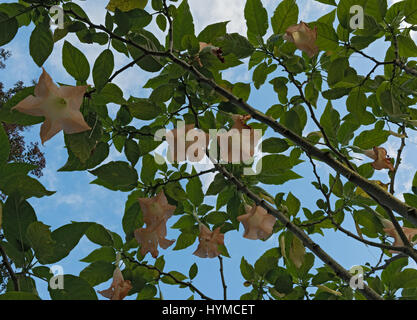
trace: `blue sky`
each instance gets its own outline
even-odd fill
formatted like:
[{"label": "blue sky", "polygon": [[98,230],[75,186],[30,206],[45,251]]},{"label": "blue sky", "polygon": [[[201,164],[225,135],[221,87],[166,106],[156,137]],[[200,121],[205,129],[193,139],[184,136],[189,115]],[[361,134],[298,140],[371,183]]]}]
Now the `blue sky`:
[{"label": "blue sky", "polygon": [[[40,181],[50,190],[57,191],[53,196],[29,201],[35,209],[39,220],[51,226],[52,230],[72,221],[95,221],[124,237],[121,222],[128,193],[114,192],[90,183],[95,177],[87,172],[56,172],[67,160],[62,131],[40,149],[45,153],[47,166]],[[230,298],[239,299],[240,295],[248,291],[243,285],[243,279],[238,268],[242,255],[252,264],[266,250],[277,246],[277,233],[265,242],[243,239],[243,227],[237,232],[228,232],[225,238],[225,243],[232,258],[224,258],[225,275]],[[192,254],[197,246],[197,242],[192,246],[182,251],[173,251],[171,247],[159,252],[165,256],[166,265],[165,270],[178,270],[187,275],[190,266],[196,261],[199,268],[199,273],[193,284],[209,296],[216,299],[222,299],[222,291],[218,259],[200,259]],[[210,23],[230,20],[227,31],[246,34],[245,20],[243,16],[244,0],[213,0],[209,1],[189,0],[197,33]],[[36,66],[29,54],[29,38],[33,25],[20,29],[15,39],[3,48],[12,51],[12,57],[8,60],[6,69],[0,71],[0,78],[8,88],[20,79],[28,85],[39,77],[41,69]],[[315,234],[311,238],[346,268],[368,262],[375,264],[379,256],[379,251],[347,238],[342,234],[326,230],[325,237]],[[302,206],[316,211],[315,201],[320,195],[310,183],[313,179],[309,162],[296,166],[295,171],[306,178],[286,183],[285,186],[267,186],[267,191],[274,195],[279,192],[291,192],[301,200]],[[141,88],[152,75],[138,68],[130,68],[113,81],[123,89],[125,99],[132,95],[139,97],[148,97],[151,91]],[[410,191],[415,168],[413,159],[416,155],[415,148],[417,141],[416,135],[410,135],[410,140],[404,154],[404,159],[397,178],[397,196]],[[97,247],[84,236],[78,245],[67,258],[60,262],[64,269],[65,273],[78,275],[88,264],[79,261]],[[45,68],[56,82],[74,85],[74,81],[66,72],[62,65],[61,56],[63,40],[55,44],[54,51],[45,64]],[[270,84],[266,83],[259,91],[253,87],[249,103],[264,112],[272,105],[278,103],[277,97]],[[313,21],[330,11],[329,7],[312,0],[297,0],[300,10],[300,21]],[[104,23],[106,0],[88,1],[74,1],[83,7],[94,23]],[[96,45],[92,46],[79,43],[75,36],[65,38],[84,52],[92,66],[96,58],[107,47]],[[224,78],[232,82],[251,82],[251,74],[244,65],[224,73]],[[191,295],[189,290],[161,284],[163,296],[168,299],[186,299]],[[350,62],[360,73],[365,74],[373,67],[366,59],[355,55]],[[379,40],[377,44],[368,49],[370,54],[382,60],[385,46]],[[390,156],[394,157],[399,144],[399,139],[394,137],[384,145]],[[317,163],[319,172],[324,182],[328,182],[328,174],[333,172],[323,164]],[[39,124],[28,129],[28,136],[34,140],[39,141]],[[117,53],[115,70],[130,62],[124,55]],[[106,162],[125,159],[123,155],[119,153],[113,148]],[[276,0],[263,0],[270,17],[277,4]],[[37,282],[39,292],[42,298],[49,299],[45,283]],[[385,171],[376,173],[374,178],[386,181],[388,176]],[[347,215],[344,227],[354,231],[351,217]],[[179,232],[170,228],[167,239],[177,239]],[[305,129],[306,133],[318,130],[310,122]],[[110,114],[115,115],[118,109],[117,105],[109,105]],[[100,291],[110,286],[110,281],[94,288]],[[319,101],[318,115],[324,109],[325,101]],[[203,178],[203,182],[207,187],[213,174]],[[161,39],[162,35],[153,24],[150,31],[155,31]],[[214,196],[206,198],[205,202],[209,204],[216,200]],[[173,217],[168,222],[168,226],[173,225],[177,218]],[[337,102],[334,107],[345,109],[341,102]],[[148,254],[147,259],[151,264],[153,260]],[[323,264],[316,258],[316,266]],[[278,68],[274,75],[283,73]],[[295,94],[294,90],[290,89],[289,96]],[[139,162],[136,169],[141,170]],[[88,83],[93,83],[91,76]]]}]

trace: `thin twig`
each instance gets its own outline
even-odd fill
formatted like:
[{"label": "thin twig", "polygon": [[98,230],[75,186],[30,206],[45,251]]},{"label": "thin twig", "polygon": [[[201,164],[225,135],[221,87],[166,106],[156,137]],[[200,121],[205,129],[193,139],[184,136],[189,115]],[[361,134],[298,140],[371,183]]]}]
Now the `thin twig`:
[{"label": "thin twig", "polygon": [[190,288],[191,291],[195,292],[200,295],[201,298],[207,300],[214,300],[207,296],[198,289],[192,284],[189,282],[185,282],[178,279],[173,275],[171,273],[167,273],[160,270],[157,267],[149,265],[148,264],[139,262],[128,256],[124,254],[122,254],[124,258],[129,260],[130,262],[135,264],[146,268],[150,270],[153,270],[158,272],[159,276],[165,276],[170,278],[178,284],[185,286]]},{"label": "thin twig", "polygon": [[227,286],[225,281],[223,265],[223,258],[220,256],[218,256],[220,267],[220,273],[222,282],[223,290],[223,294],[224,300],[227,300]]}]

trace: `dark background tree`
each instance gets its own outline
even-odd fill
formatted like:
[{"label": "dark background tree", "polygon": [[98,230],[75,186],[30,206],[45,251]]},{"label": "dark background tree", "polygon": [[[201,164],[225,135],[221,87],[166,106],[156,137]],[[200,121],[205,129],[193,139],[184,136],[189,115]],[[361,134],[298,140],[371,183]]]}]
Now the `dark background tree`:
[{"label": "dark background tree", "polygon": [[[1,123],[7,134],[8,135],[11,147],[9,161],[12,162],[23,162],[32,164],[38,166],[30,172],[37,177],[42,177],[42,171],[45,166],[45,160],[44,155],[40,150],[38,142],[26,142],[24,135],[25,127],[15,124]],[[22,81],[18,81],[13,87],[6,90],[3,83],[0,81],[0,108],[16,93],[25,87]],[[9,276],[5,263],[5,262],[1,256],[0,258],[0,292],[4,292]],[[0,69],[5,69],[5,61],[11,56],[10,52],[0,47]],[[4,200],[5,196],[0,191],[0,200]],[[0,241],[4,238],[0,231]]]}]

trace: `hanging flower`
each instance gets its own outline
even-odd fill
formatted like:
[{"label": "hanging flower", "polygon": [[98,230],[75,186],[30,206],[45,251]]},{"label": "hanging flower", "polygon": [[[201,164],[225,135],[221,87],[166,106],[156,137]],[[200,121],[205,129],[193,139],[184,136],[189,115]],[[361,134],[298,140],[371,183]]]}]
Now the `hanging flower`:
[{"label": "hanging flower", "polygon": [[144,221],[148,227],[152,229],[158,226],[162,221],[166,222],[173,214],[176,208],[177,207],[169,204],[163,190],[161,190],[155,197],[149,198],[140,198],[138,199],[143,215]]},{"label": "hanging flower", "polygon": [[267,212],[263,207],[254,205],[253,207],[245,206],[246,214],[237,217],[237,220],[241,222],[245,229],[244,238],[255,240],[260,239],[265,239],[269,237],[272,233],[274,225],[276,221],[275,217],[267,213]]},{"label": "hanging flower", "polygon": [[302,20],[299,24],[293,25],[287,28],[285,35],[282,37],[286,40],[291,42],[295,44],[298,49],[303,51],[311,58],[317,54],[318,54],[319,50],[315,43],[317,39],[317,27],[312,29],[305,23]]},{"label": "hanging flower", "polygon": [[168,240],[165,238],[167,233],[165,221],[161,221],[157,226],[153,228],[147,227],[138,229],[134,231],[134,235],[137,241],[141,246],[141,255],[144,256],[149,252],[150,252],[153,258],[157,258],[158,254],[159,254],[158,249],[158,244],[161,248],[166,249],[174,243],[174,240]]},{"label": "hanging flower", "polygon": [[131,281],[129,280],[124,280],[122,273],[119,267],[116,267],[113,274],[113,280],[111,286],[107,289],[102,291],[98,291],[98,293],[107,298],[113,300],[122,300],[126,297],[128,293],[132,288]]},{"label": "hanging flower", "polygon": [[377,170],[381,170],[385,168],[389,169],[390,171],[394,171],[394,169],[393,165],[390,160],[391,159],[387,156],[387,152],[385,148],[379,147],[373,147],[373,149],[367,150],[364,151],[364,154],[369,157],[376,161],[372,162],[372,167]]},{"label": "hanging flower", "polygon": [[[393,237],[394,241],[393,246],[397,246],[400,247],[404,246],[404,243],[401,238],[394,226],[392,222],[386,219],[383,219],[382,222],[384,226],[383,232],[384,231],[389,237]],[[406,237],[410,243],[411,245],[415,245],[417,243],[417,239],[413,241],[413,239],[417,234],[417,228],[413,228],[404,227],[400,228],[402,229]],[[394,250],[390,250],[391,253],[396,253],[398,252]]]},{"label": "hanging flower", "polygon": [[164,249],[168,248],[175,240],[168,240],[165,238],[167,234],[166,225],[167,220],[172,216],[176,208],[177,207],[169,204],[163,190],[161,190],[155,197],[149,198],[139,198],[138,200],[143,214],[143,218],[147,228],[142,228],[135,230],[134,234],[136,239],[141,246],[141,253],[144,257],[149,251],[155,259],[158,255],[158,245]]},{"label": "hanging flower", "polygon": [[34,90],[35,96],[31,95],[27,97],[11,109],[34,116],[44,116],[45,120],[41,127],[40,135],[42,144],[57,134],[61,130],[68,134],[72,134],[86,131],[91,129],[85,121],[82,114],[79,110],[82,103],[87,86],[65,86],[59,87],[54,84],[49,74],[44,69]]},{"label": "hanging flower", "polygon": [[193,254],[201,258],[212,258],[216,257],[220,255],[218,248],[219,245],[224,245],[224,234],[220,233],[220,227],[216,228],[214,231],[210,231],[204,224],[200,224],[199,244],[196,250]]}]

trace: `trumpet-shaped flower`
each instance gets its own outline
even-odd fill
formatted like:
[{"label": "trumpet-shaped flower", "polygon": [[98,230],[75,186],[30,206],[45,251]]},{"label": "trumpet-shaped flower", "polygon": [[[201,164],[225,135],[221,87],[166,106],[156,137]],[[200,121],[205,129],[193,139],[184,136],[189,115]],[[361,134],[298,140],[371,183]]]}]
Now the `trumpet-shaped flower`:
[{"label": "trumpet-shaped flower", "polygon": [[168,240],[165,238],[167,233],[165,221],[161,221],[158,226],[152,228],[146,227],[148,228],[141,228],[134,231],[134,235],[137,241],[141,246],[141,255],[144,256],[149,252],[151,253],[152,257],[156,258],[159,254],[158,249],[158,244],[161,248],[166,249],[174,243],[174,240]]},{"label": "trumpet-shaped flower", "polygon": [[395,171],[392,163],[391,162],[389,157],[387,157],[387,152],[385,148],[379,147],[373,147],[373,149],[367,150],[364,151],[364,154],[369,157],[376,161],[372,162],[372,167],[377,170],[381,170],[382,169],[387,168],[391,171]]},{"label": "trumpet-shaped flower", "polygon": [[102,291],[98,291],[101,295],[109,299],[114,300],[122,300],[126,297],[128,293],[132,288],[131,281],[129,280],[125,280],[119,267],[116,267],[113,274],[113,280],[111,286],[107,289]]},{"label": "trumpet-shaped flower", "polygon": [[312,29],[305,23],[302,20],[299,24],[293,25],[287,28],[286,32],[283,38],[288,41],[293,42],[298,49],[303,51],[311,58],[317,54],[319,50],[315,43],[317,39],[317,27]]},{"label": "trumpet-shaped flower", "polygon": [[162,221],[166,222],[173,214],[176,208],[177,207],[169,204],[163,190],[154,197],[150,198],[140,198],[138,199],[143,215],[144,221],[148,228],[152,229],[158,226]]},{"label": "trumpet-shaped flower", "polygon": [[218,248],[219,245],[224,245],[224,234],[220,233],[220,227],[216,228],[214,231],[210,231],[205,225],[201,224],[200,225],[199,244],[196,250],[193,254],[199,257],[204,258],[212,258],[216,257],[220,255]]},{"label": "trumpet-shaped flower", "polygon": [[86,131],[91,129],[85,121],[82,114],[79,110],[82,103],[87,86],[63,86],[59,87],[55,85],[48,73],[44,69],[34,90],[34,94],[27,97],[11,109],[20,111],[19,112],[35,116],[44,116],[45,120],[41,127],[40,135],[42,144],[53,137],[61,130],[68,134],[72,134]]},{"label": "trumpet-shaped flower", "polygon": [[[393,246],[397,246],[399,247],[404,246],[404,243],[401,238],[399,234],[395,228],[392,222],[386,219],[385,218],[382,222],[385,228],[383,230],[389,237],[393,237],[394,241]],[[417,243],[417,239],[413,241],[413,239],[417,234],[417,228],[413,228],[404,227],[400,228],[402,229],[405,235],[409,242],[413,245]],[[398,252],[394,250],[390,250],[391,253],[396,253]]]},{"label": "trumpet-shaped flower", "polygon": [[134,234],[136,239],[141,246],[141,253],[144,257],[149,251],[155,259],[158,255],[158,245],[164,249],[168,248],[174,241],[165,239],[167,233],[166,226],[166,222],[173,214],[177,206],[169,205],[167,199],[162,189],[155,197],[149,198],[140,198],[138,199],[143,215],[144,222],[146,223],[146,228],[142,228],[135,230]]},{"label": "trumpet-shaped flower", "polygon": [[245,238],[254,240],[261,239],[265,239],[269,237],[272,233],[276,218],[268,214],[266,210],[263,207],[255,205],[251,207],[249,206],[245,206],[246,214],[237,217],[237,220],[241,222],[245,229],[244,236]]}]

